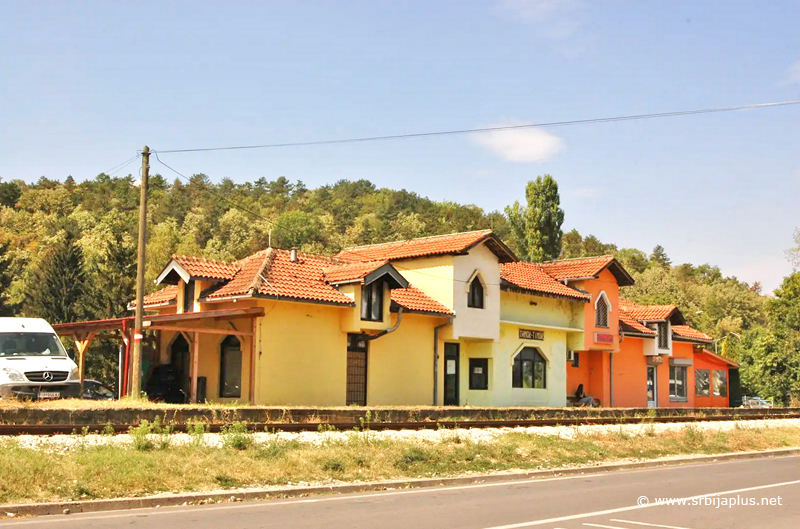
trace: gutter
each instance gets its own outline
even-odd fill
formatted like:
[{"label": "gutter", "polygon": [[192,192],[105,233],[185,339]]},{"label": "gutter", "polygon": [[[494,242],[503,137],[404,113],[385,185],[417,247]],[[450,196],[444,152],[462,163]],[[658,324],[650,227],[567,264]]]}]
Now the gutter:
[{"label": "gutter", "polygon": [[434,344],[433,367],[434,380],[433,383],[433,404],[434,406],[438,405],[438,378],[439,374],[438,363],[439,356],[438,352],[439,346],[439,331],[444,328],[452,324],[453,320],[453,316],[450,316],[447,322],[435,327],[434,330]]}]

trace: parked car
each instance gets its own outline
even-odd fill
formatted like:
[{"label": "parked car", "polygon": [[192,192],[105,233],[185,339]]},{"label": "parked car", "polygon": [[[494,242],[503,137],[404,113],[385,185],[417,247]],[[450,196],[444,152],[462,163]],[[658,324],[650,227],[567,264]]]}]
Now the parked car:
[{"label": "parked car", "polygon": [[117,396],[115,392],[98,381],[94,380],[84,380],[84,389],[82,397],[83,399],[94,400],[116,400]]},{"label": "parked car", "polygon": [[0,398],[47,399],[78,397],[80,393],[80,387],[78,367],[65,349],[52,327],[44,319],[28,318],[0,318]]},{"label": "parked car", "polygon": [[744,396],[742,399],[742,408],[772,408],[773,404],[770,402],[758,397],[750,397]]}]

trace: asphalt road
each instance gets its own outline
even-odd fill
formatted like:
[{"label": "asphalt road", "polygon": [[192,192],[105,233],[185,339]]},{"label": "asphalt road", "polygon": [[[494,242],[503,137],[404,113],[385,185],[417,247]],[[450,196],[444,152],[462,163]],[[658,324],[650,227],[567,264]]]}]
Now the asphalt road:
[{"label": "asphalt road", "polygon": [[[800,527],[800,456],[784,457],[692,465],[571,477],[451,487],[404,490],[269,501],[55,516],[0,522],[0,527],[79,529],[162,527],[172,529],[268,528],[383,529],[463,528],[468,529],[511,529],[527,527],[641,529],[788,528]],[[702,505],[655,505],[656,498],[685,498]],[[754,499],[759,505],[725,505],[731,498]],[[650,503],[640,506],[641,496],[646,496]],[[764,498],[773,505],[760,505]]]}]

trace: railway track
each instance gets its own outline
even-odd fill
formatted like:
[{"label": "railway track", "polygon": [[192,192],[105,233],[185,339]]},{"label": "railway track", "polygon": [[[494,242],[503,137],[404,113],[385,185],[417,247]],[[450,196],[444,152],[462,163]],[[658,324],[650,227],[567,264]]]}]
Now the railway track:
[{"label": "railway track", "polygon": [[[490,420],[379,422],[361,424],[352,422],[314,423],[287,423],[273,422],[248,424],[249,428],[254,431],[302,432],[317,431],[321,429],[350,430],[356,428],[376,431],[383,430],[416,430],[450,428],[502,428],[548,426],[558,426],[669,423],[684,423],[708,421],[726,421],[776,419],[800,419],[800,413],[790,413],[784,414],[767,413],[742,416],[736,414],[707,416],[701,415],[640,417],[582,417],[511,420]],[[86,431],[92,433],[98,433],[108,429],[108,424],[0,424],[0,436],[25,435],[38,435],[45,436],[61,434],[71,434]],[[129,428],[137,425],[123,424],[115,424],[111,426],[116,433],[127,433]],[[206,425],[209,432],[218,432],[228,423],[211,423]],[[176,424],[172,426],[174,432],[186,432],[187,424]]]}]

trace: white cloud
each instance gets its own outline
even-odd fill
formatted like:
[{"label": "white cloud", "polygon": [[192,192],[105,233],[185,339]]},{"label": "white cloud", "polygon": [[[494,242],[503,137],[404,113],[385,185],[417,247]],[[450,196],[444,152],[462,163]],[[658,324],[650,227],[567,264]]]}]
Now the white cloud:
[{"label": "white cloud", "polygon": [[784,84],[800,84],[800,61],[798,61],[792,65],[788,68]]},{"label": "white cloud", "polygon": [[561,39],[573,35],[583,23],[584,1],[580,0],[498,0],[495,11],[500,15],[513,20],[536,25],[542,35],[555,39]]},{"label": "white cloud", "polygon": [[539,162],[547,160],[564,149],[564,144],[562,139],[541,129],[535,128],[496,131],[476,134],[472,136],[472,141],[476,144],[488,149],[507,161],[516,162]]}]

